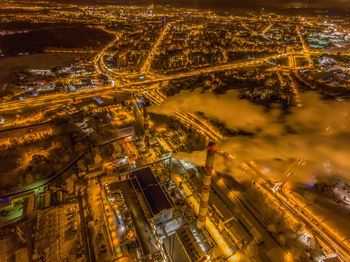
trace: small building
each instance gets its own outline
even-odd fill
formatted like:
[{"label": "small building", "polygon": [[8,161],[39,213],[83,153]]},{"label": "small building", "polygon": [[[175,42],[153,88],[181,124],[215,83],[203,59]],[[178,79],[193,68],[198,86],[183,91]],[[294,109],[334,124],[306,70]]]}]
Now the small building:
[{"label": "small building", "polygon": [[33,193],[25,197],[24,202],[23,213],[25,217],[30,217],[34,210],[35,206],[35,193]]},{"label": "small building", "polygon": [[38,198],[38,209],[44,209],[50,207],[51,203],[51,195],[49,191],[45,191],[47,192],[43,192],[39,194],[37,200]]},{"label": "small building", "polygon": [[52,74],[52,71],[49,69],[33,69],[29,71],[35,75],[44,76],[48,76]]},{"label": "small building", "polygon": [[44,197],[44,208],[46,208],[50,207],[51,203],[51,195],[49,191],[47,192],[45,192]]},{"label": "small building", "polygon": [[127,123],[122,125],[118,125],[116,129],[117,133],[117,138],[133,137],[134,135],[134,129],[133,122],[131,123]]},{"label": "small building", "polygon": [[63,192],[60,190],[56,192],[57,200],[57,201],[59,204],[63,203]]}]

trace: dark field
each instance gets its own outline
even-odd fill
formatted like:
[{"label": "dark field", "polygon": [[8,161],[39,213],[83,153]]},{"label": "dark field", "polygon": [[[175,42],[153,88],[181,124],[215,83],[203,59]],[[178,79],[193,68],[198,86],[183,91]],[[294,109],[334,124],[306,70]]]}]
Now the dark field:
[{"label": "dark field", "polygon": [[106,43],[111,40],[111,35],[101,30],[82,26],[61,26],[59,27],[55,27],[35,30],[23,33],[4,35],[0,37],[0,47],[5,55],[16,55],[20,53],[39,53],[44,51],[49,48],[74,49],[90,50],[101,47]]}]

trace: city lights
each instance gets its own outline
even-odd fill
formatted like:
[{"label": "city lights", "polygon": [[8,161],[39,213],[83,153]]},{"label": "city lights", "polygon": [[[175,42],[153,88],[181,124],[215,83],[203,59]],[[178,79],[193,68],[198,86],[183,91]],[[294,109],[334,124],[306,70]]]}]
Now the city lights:
[{"label": "city lights", "polygon": [[138,1],[140,5],[105,0],[75,1],[2,0],[0,7],[0,261],[107,261],[193,262],[197,261],[348,262],[350,258],[350,228],[349,224],[350,186],[350,102],[350,3],[341,0],[319,1],[233,1],[215,0],[185,1],[166,0],[160,4]]}]

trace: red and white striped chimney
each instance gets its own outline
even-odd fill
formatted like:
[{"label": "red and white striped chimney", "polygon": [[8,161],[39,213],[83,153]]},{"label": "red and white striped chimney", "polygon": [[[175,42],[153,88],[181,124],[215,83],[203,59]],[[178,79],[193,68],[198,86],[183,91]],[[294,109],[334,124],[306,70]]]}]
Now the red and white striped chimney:
[{"label": "red and white striped chimney", "polygon": [[150,141],[149,124],[149,116],[147,111],[144,107],[143,111],[144,125],[144,140],[146,147],[147,152],[149,152]]},{"label": "red and white striped chimney", "polygon": [[208,145],[207,154],[206,160],[205,171],[203,178],[203,182],[201,191],[201,195],[200,204],[197,222],[197,226],[199,229],[203,227],[205,225],[206,221],[206,217],[208,212],[208,208],[209,198],[211,186],[211,182],[213,167],[215,151],[216,151],[216,146],[215,142],[211,141],[210,141]]}]

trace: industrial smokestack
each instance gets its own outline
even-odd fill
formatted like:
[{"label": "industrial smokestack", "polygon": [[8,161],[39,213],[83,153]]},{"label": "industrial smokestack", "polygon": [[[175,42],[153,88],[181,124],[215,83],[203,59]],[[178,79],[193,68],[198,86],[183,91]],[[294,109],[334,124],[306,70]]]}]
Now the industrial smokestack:
[{"label": "industrial smokestack", "polygon": [[216,149],[216,146],[215,142],[210,141],[208,145],[207,156],[206,161],[205,172],[203,178],[203,183],[201,193],[200,205],[199,210],[197,223],[197,227],[200,229],[201,228],[205,225],[208,208],[209,199],[211,184],[211,178],[213,169],[214,157]]},{"label": "industrial smokestack", "polygon": [[149,118],[148,113],[146,109],[143,109],[144,126],[144,140],[147,152],[149,152],[150,141],[149,126]]}]

